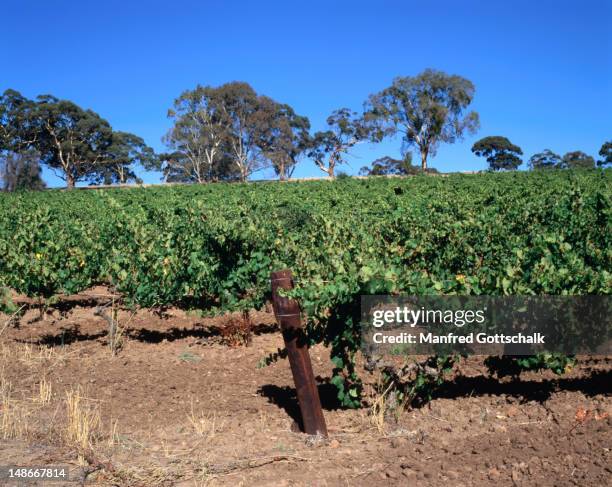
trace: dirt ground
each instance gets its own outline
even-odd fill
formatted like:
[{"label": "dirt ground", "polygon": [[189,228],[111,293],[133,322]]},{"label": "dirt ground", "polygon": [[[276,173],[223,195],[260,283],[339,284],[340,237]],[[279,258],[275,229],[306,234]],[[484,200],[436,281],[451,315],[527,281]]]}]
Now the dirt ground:
[{"label": "dirt ground", "polygon": [[[67,465],[75,482],[55,482],[38,485],[195,486],[345,486],[412,485],[478,486],[482,485],[599,486],[612,484],[612,398],[612,357],[582,358],[572,372],[558,379],[551,373],[525,375],[518,381],[492,379],[485,374],[481,358],[473,357],[461,364],[459,373],[445,384],[430,403],[382,423],[366,409],[345,411],[336,405],[334,388],[326,382],[332,372],[328,352],[321,346],[310,350],[330,433],[328,440],[309,436],[293,431],[299,413],[289,366],[285,359],[262,369],[257,367],[262,358],[283,345],[271,313],[252,313],[256,332],[248,346],[238,345],[242,338],[230,318],[206,319],[171,310],[165,317],[147,311],[119,313],[119,324],[124,327],[121,350],[113,357],[108,345],[106,320],[94,314],[95,307],[83,299],[38,321],[36,310],[29,310],[16,326],[7,326],[0,337],[0,390],[2,401],[0,432],[0,465],[36,466]],[[12,481],[0,480],[0,485],[27,485]],[[0,315],[0,332],[7,317]]]}]

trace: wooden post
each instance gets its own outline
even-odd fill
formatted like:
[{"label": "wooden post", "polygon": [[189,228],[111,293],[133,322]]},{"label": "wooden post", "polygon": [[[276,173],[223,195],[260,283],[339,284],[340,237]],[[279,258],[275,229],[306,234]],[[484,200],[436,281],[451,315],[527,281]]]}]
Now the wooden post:
[{"label": "wooden post", "polygon": [[327,437],[327,429],[321,406],[320,400],[306,341],[301,322],[300,309],[298,304],[295,300],[280,296],[277,291],[280,289],[289,290],[293,288],[292,274],[290,270],[284,270],[271,273],[272,298],[275,317],[281,328],[295,385],[305,433],[313,435],[319,434]]}]

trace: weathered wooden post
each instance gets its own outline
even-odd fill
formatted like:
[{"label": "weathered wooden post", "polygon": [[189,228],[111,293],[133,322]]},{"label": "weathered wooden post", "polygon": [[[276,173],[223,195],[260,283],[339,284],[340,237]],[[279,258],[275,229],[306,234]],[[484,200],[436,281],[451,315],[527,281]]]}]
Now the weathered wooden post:
[{"label": "weathered wooden post", "polygon": [[290,270],[283,270],[271,273],[272,298],[275,317],[281,328],[295,385],[305,433],[313,435],[319,434],[327,437],[327,429],[321,406],[320,400],[306,341],[302,325],[299,304],[294,300],[278,295],[278,289],[289,290],[293,288],[292,274]]}]

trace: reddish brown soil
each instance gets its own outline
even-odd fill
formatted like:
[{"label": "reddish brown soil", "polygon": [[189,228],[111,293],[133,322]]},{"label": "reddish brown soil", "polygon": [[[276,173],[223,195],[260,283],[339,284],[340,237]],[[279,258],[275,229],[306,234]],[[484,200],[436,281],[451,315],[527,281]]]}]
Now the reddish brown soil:
[{"label": "reddish brown soil", "polygon": [[[253,313],[253,321],[258,330],[249,346],[228,347],[218,330],[229,323],[228,318],[202,319],[172,310],[165,318],[142,310],[130,321],[124,346],[114,358],[107,345],[105,320],[95,316],[91,307],[75,307],[61,316],[56,312],[44,321],[27,323],[37,317],[34,310],[25,314],[18,328],[8,327],[1,337],[0,375],[13,384],[13,397],[25,403],[37,394],[41,377],[45,376],[53,391],[51,402],[30,416],[30,432],[22,437],[0,440],[0,464],[31,465],[69,464],[75,477],[83,472],[77,461],[77,450],[62,438],[65,392],[80,387],[92,406],[98,408],[102,417],[102,432],[88,457],[90,473],[86,485],[156,486],[227,485],[261,486],[304,485],[323,486],[432,485],[464,486],[496,485],[591,486],[608,485],[612,482],[611,387],[611,358],[583,358],[572,372],[558,379],[550,373],[525,375],[520,382],[491,380],[484,372],[481,358],[471,358],[461,366],[461,374],[444,385],[436,398],[424,407],[407,411],[396,422],[389,419],[382,432],[374,426],[367,410],[344,410],[337,408],[332,387],[324,382],[332,370],[327,351],[321,346],[311,350],[331,438],[322,441],[291,431],[298,412],[289,365],[285,360],[259,370],[256,365],[265,355],[283,345],[270,314]],[[54,347],[51,353],[38,352],[39,345]],[[198,432],[189,417],[205,430]],[[130,314],[122,312],[120,318],[125,323]]]}]

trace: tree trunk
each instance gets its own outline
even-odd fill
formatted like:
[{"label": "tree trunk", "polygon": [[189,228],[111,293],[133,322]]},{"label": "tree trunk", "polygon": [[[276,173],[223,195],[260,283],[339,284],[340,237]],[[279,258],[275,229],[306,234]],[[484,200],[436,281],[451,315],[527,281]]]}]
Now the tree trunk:
[{"label": "tree trunk", "polygon": [[247,182],[248,178],[248,172],[246,168],[241,168],[241,172],[240,179],[241,177],[241,182]]},{"label": "tree trunk", "polygon": [[285,163],[279,162],[277,167],[279,175],[279,179],[280,181],[284,181],[287,180],[286,168],[284,164]]},{"label": "tree trunk", "polygon": [[334,171],[335,173],[336,159],[336,154],[332,153],[330,156],[328,168],[327,172],[330,178],[333,179],[335,178]]},{"label": "tree trunk", "polygon": [[75,179],[73,175],[69,173],[67,173],[66,184],[67,182],[67,189],[73,189],[75,186]]},{"label": "tree trunk", "polygon": [[420,152],[421,152],[421,161],[422,169],[424,172],[427,168],[428,148],[422,148]]}]

